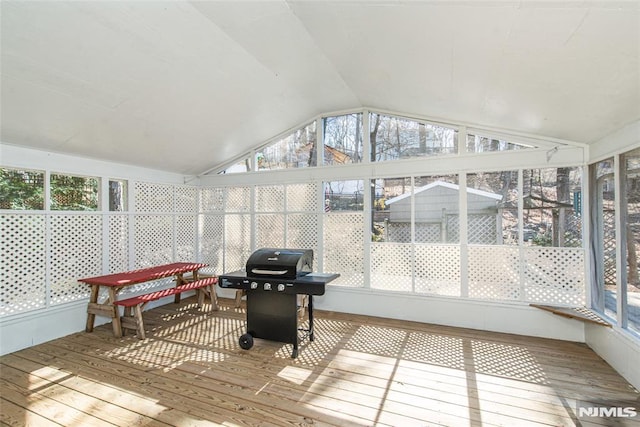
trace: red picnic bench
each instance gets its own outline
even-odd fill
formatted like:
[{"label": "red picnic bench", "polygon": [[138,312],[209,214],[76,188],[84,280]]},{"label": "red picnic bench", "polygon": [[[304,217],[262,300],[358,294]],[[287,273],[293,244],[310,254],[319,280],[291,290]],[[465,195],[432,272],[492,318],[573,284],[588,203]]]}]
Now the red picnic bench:
[{"label": "red picnic bench", "polygon": [[[131,271],[81,279],[78,280],[91,286],[91,292],[87,309],[87,319],[86,332],[92,332],[96,315],[112,317],[113,335],[120,338],[123,334],[123,328],[136,330],[140,339],[145,339],[144,325],[142,317],[142,310],[147,303],[169,296],[174,295],[176,303],[180,302],[180,295],[184,292],[194,290],[198,293],[198,307],[201,308],[204,302],[204,298],[208,294],[211,299],[213,311],[218,309],[216,290],[217,277],[203,274],[199,276],[199,270],[207,266],[206,264],[178,262],[169,264]],[[118,293],[126,287],[139,283],[161,279],[175,275],[176,286],[121,300],[117,298]],[[108,291],[108,295],[105,301],[98,302],[101,287],[105,287]],[[119,316],[118,305],[124,307],[124,317]]]},{"label": "red picnic bench", "polygon": [[137,334],[140,339],[145,339],[145,333],[142,312],[147,303],[172,295],[177,295],[190,290],[196,290],[198,297],[198,308],[202,307],[206,293],[210,295],[211,301],[213,307],[217,308],[217,299],[215,296],[215,286],[217,283],[217,277],[209,277],[175,287],[161,290],[121,300],[115,301],[114,305],[120,306],[124,307],[124,313],[121,319],[121,323],[124,335],[124,329],[136,330]]}]

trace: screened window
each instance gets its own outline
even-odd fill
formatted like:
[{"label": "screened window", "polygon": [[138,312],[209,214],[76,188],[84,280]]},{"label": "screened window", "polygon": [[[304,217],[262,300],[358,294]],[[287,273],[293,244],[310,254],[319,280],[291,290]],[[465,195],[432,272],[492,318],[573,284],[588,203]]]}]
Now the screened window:
[{"label": "screened window", "polygon": [[518,245],[518,171],[505,171],[503,172],[492,172],[476,173],[467,175],[468,237],[469,243],[495,245],[499,244]]},{"label": "screened window", "polygon": [[524,205],[523,218],[523,240],[528,244],[536,246],[569,247],[582,247],[581,210],[581,168],[573,167],[564,167],[562,168],[553,168],[529,170],[523,170],[523,201]]},{"label": "screened window", "polygon": [[263,148],[256,153],[256,160],[257,170],[271,170],[317,166],[316,123],[315,121],[306,126],[297,130],[290,135],[274,143]]},{"label": "screened window", "polygon": [[473,153],[519,150],[524,149],[531,148],[531,146],[522,144],[515,143],[500,139],[474,134],[467,134],[467,151]]},{"label": "screened window", "polygon": [[626,228],[620,231],[626,234],[626,277],[627,307],[626,311],[628,328],[640,334],[640,279],[639,275],[640,263],[640,147],[625,154],[622,158],[624,159],[625,175],[623,183],[626,196],[622,202],[625,209],[625,220]]},{"label": "screened window", "polygon": [[250,171],[250,159],[246,158],[234,164],[219,172],[219,174],[244,173]]},{"label": "screened window", "polygon": [[460,218],[458,175],[427,176],[414,178],[415,192],[415,241],[423,243],[459,243],[460,239],[459,230]]},{"label": "screened window", "polygon": [[407,119],[382,115],[375,113],[370,113],[370,127],[371,161],[383,161],[414,158],[447,154],[455,154],[457,150],[457,131],[453,129]]},{"label": "screened window", "polygon": [[371,238],[373,242],[402,242],[406,243],[411,242],[411,207],[412,181],[410,177],[399,177],[395,178],[385,178],[375,179],[371,181],[372,198],[372,229]]},{"label": "screened window", "polygon": [[326,117],[323,121],[324,133],[324,165],[330,165],[357,163],[362,162],[362,152],[363,146],[362,131],[362,113],[331,117]]},{"label": "screened window", "polygon": [[324,212],[347,211],[362,211],[364,203],[364,186],[362,180],[347,180],[343,181],[333,181],[324,183]]},{"label": "screened window", "polygon": [[375,194],[372,211],[372,241],[379,242],[416,243],[454,243],[459,242],[459,191],[457,175],[435,176],[415,177],[412,184],[411,178],[407,177],[377,179],[371,181],[372,190]]},{"label": "screened window", "polygon": [[98,210],[99,202],[99,179],[94,177],[85,177],[56,174],[51,174],[50,178],[51,206],[51,210],[92,211]]},{"label": "screened window", "polygon": [[40,171],[27,170],[4,168],[0,168],[0,209],[17,210],[44,210],[44,172]]},{"label": "screened window", "polygon": [[128,210],[127,199],[127,180],[109,180],[109,211],[122,212]]},{"label": "screened window", "polygon": [[594,242],[593,246],[595,266],[595,280],[598,285],[599,301],[596,306],[614,319],[617,319],[617,304],[618,294],[617,290],[616,247],[617,235],[615,225],[615,217],[616,213],[615,204],[616,195],[614,181],[614,158],[609,158],[590,166],[592,178],[596,180],[592,189],[594,197],[592,204],[592,222],[595,226],[593,230]]}]

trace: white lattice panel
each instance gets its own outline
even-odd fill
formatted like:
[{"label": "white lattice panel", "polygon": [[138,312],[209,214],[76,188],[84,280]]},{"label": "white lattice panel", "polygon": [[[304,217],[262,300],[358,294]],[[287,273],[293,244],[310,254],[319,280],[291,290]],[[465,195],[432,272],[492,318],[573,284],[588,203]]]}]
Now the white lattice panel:
[{"label": "white lattice panel", "polygon": [[128,230],[129,226],[128,215],[109,215],[109,273],[115,273],[129,270],[129,234]]},{"label": "white lattice panel", "polygon": [[286,186],[287,206],[287,212],[317,212],[317,183],[308,183],[306,184],[291,184]]},{"label": "white lattice panel", "polygon": [[0,315],[7,315],[45,307],[46,303],[46,293],[45,222],[45,215],[0,215]]},{"label": "white lattice panel", "polygon": [[525,281],[525,299],[530,302],[535,302],[584,306],[585,300],[584,255],[584,249],[578,248],[529,247],[524,249]]},{"label": "white lattice panel", "polygon": [[[441,224],[437,223],[415,223],[415,241],[419,243],[439,243],[442,241],[441,228]],[[411,242],[411,224],[407,222],[395,222],[387,224],[387,234],[384,241],[402,243],[407,243]]]},{"label": "white lattice panel", "polygon": [[284,186],[280,185],[276,186],[257,186],[255,189],[255,212],[284,212]]},{"label": "white lattice panel", "polygon": [[190,213],[192,214],[198,211],[198,187],[182,186],[177,186],[174,188],[175,200],[175,211],[179,213]]},{"label": "white lattice panel", "polygon": [[173,220],[172,216],[166,215],[136,215],[134,220],[135,228],[134,238],[135,256],[135,268],[144,268],[173,262]]},{"label": "white lattice panel", "polygon": [[285,236],[285,218],[284,214],[263,214],[259,215],[256,215],[256,234],[255,238],[256,244],[256,248],[262,248],[266,247],[275,248],[280,248],[284,246]]},{"label": "white lattice panel", "polygon": [[415,245],[415,291],[419,293],[424,293],[451,296],[460,296],[460,248],[456,245]]},{"label": "white lattice panel", "polygon": [[411,242],[411,230],[410,223],[406,222],[390,222],[386,224],[386,234],[384,237],[385,241],[389,242],[406,243]]},{"label": "white lattice panel", "polygon": [[411,244],[389,243],[372,243],[370,252],[371,272],[371,287],[377,289],[412,292],[412,283],[413,249]]},{"label": "white lattice panel", "polygon": [[441,224],[437,223],[415,223],[415,241],[419,243],[437,243],[441,242],[442,238],[441,231]]},{"label": "white lattice panel", "polygon": [[458,215],[446,215],[446,231],[445,242],[450,243],[458,243],[460,240],[460,220]]},{"label": "white lattice panel", "polygon": [[193,215],[175,216],[176,226],[176,253],[175,262],[197,262],[197,257],[196,247],[197,241],[197,217]]},{"label": "white lattice panel", "polygon": [[497,244],[497,215],[468,215],[468,235],[469,243],[473,244],[488,245]]},{"label": "white lattice panel", "polygon": [[51,305],[58,304],[85,298],[89,295],[90,286],[76,281],[80,278],[95,276],[102,274],[102,215],[53,215],[51,219],[51,269],[50,273],[51,289]]},{"label": "white lattice panel", "polygon": [[314,258],[317,252],[318,240],[318,218],[317,214],[289,214],[287,217],[287,240],[285,247],[293,248],[314,249]]},{"label": "white lattice panel", "polygon": [[225,243],[224,254],[225,258],[224,263],[224,271],[229,272],[244,269],[248,258],[251,253],[251,232],[252,228],[251,215],[245,214],[230,214],[225,216]]},{"label": "white lattice panel", "polygon": [[251,208],[251,188],[247,187],[230,187],[226,189],[225,212],[249,212]]},{"label": "white lattice panel", "polygon": [[468,250],[469,258],[469,297],[473,298],[497,300],[518,300],[520,296],[519,249],[514,247],[496,246],[469,246]]},{"label": "white lattice panel", "polygon": [[136,182],[135,185],[135,212],[174,212],[174,191],[173,186],[152,183]]},{"label": "white lattice panel", "polygon": [[209,265],[209,268],[220,274],[224,271],[224,245],[224,215],[201,215],[202,227],[202,234],[200,238],[200,251],[201,261]]},{"label": "white lattice panel", "polygon": [[225,198],[225,192],[224,188],[200,188],[200,207],[202,212],[224,212],[225,206],[224,202]]},{"label": "white lattice panel", "polygon": [[322,215],[323,221],[323,243],[324,247],[323,262],[323,271],[341,273],[340,277],[330,284],[355,287],[362,287],[364,283],[364,218],[363,213],[332,213]]}]

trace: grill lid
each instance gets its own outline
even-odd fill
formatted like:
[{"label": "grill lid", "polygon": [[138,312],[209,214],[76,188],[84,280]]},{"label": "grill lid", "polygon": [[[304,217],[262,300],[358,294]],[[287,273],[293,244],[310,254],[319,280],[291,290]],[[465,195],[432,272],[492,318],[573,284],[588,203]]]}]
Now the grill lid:
[{"label": "grill lid", "polygon": [[263,248],[255,251],[248,259],[246,265],[246,273],[248,277],[265,277],[281,279],[294,279],[308,274],[312,272],[313,257],[313,250],[309,249],[289,249]]}]

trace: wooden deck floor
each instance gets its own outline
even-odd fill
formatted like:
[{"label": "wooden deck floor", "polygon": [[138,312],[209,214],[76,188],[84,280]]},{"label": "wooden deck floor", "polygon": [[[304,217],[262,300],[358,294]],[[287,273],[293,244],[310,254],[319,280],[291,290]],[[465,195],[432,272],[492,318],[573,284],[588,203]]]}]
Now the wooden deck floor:
[{"label": "wooden deck floor", "polygon": [[587,400],[638,406],[638,392],[589,348],[582,344],[316,311],[316,341],[302,345],[298,359],[290,359],[291,346],[259,339],[248,352],[239,348],[238,338],[244,331],[245,310],[233,308],[232,301],[223,299],[220,312],[198,311],[192,297],[177,305],[172,304],[145,312],[147,339],[142,341],[130,334],[120,339],[112,337],[110,324],[99,327],[92,333],[79,333],[1,357],[1,422],[7,425],[120,426],[148,425],[305,426],[343,425],[348,426],[446,426],[603,425],[637,425],[637,421],[590,417],[589,422],[577,417],[577,402]]}]

